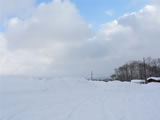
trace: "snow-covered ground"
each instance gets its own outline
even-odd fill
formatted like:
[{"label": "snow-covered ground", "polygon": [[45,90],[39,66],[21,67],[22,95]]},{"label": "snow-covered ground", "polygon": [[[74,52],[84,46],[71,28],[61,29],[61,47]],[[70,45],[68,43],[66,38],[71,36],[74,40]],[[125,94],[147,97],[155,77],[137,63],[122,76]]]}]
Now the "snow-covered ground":
[{"label": "snow-covered ground", "polygon": [[142,84],[131,83],[123,82],[107,82],[109,83],[101,82],[94,82],[88,81],[82,78],[43,78],[21,77],[0,77],[0,120],[160,120],[160,84],[151,83],[146,85]]}]

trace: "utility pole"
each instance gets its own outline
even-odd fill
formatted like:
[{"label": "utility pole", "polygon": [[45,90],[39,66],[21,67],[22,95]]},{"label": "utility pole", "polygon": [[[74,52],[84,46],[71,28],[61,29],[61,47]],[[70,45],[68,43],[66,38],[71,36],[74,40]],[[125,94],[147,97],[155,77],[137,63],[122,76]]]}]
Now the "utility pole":
[{"label": "utility pole", "polygon": [[93,72],[91,70],[91,80],[93,80]]},{"label": "utility pole", "polygon": [[145,82],[147,83],[146,71],[146,67],[145,58],[143,58],[144,70],[144,74]]}]

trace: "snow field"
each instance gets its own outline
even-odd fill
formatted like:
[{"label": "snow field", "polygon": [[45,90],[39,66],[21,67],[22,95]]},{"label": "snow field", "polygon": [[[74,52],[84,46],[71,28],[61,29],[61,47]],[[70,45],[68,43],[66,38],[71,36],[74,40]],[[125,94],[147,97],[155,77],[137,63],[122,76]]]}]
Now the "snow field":
[{"label": "snow field", "polygon": [[146,85],[126,82],[107,82],[109,83],[101,82],[96,82],[88,81],[82,78],[47,78],[25,77],[0,77],[0,120],[160,120],[160,116],[159,112],[160,108],[160,101],[159,103],[160,96],[160,84],[151,83]]}]

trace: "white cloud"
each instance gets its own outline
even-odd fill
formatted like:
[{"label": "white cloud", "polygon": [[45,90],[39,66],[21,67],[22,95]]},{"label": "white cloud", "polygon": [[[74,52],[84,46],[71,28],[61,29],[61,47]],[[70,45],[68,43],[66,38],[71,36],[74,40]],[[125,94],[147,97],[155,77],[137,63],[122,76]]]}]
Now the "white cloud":
[{"label": "white cloud", "polygon": [[158,0],[149,0],[151,4],[158,5],[160,5],[160,1]]},{"label": "white cloud", "polygon": [[9,50],[7,45],[8,45],[7,41],[3,35],[0,35],[0,57],[1,55],[0,64],[0,75],[22,75],[20,74],[25,75],[27,71],[28,76],[29,75],[33,75],[38,73],[36,72],[41,72],[42,74],[49,68],[47,68],[48,66],[46,65],[50,65],[52,61],[52,60],[46,57],[45,55],[37,53],[37,55],[35,52],[23,50],[17,50],[11,51]]},{"label": "white cloud", "polygon": [[[88,26],[89,26],[82,18],[77,10],[74,5],[69,2],[54,1],[48,4],[44,4],[44,3],[38,6],[32,14],[34,15],[30,18],[25,20],[17,20],[16,18],[16,24],[13,25],[9,24],[8,27],[7,39],[9,40],[10,47],[21,48],[36,48],[49,46],[53,46],[66,43],[68,44],[71,43],[76,43],[79,41],[86,40],[90,35],[91,34]],[[15,23],[15,18],[12,18],[9,23]]]},{"label": "white cloud", "polygon": [[[19,71],[24,74],[35,74],[43,74],[44,71],[43,68],[48,69],[44,74],[51,74],[57,72],[60,67],[59,73],[65,69],[66,64],[71,63],[69,54],[70,55],[69,51],[76,46],[78,47],[90,38],[93,34],[90,28],[90,25],[86,23],[80,15],[74,4],[68,1],[54,1],[49,3],[43,3],[33,10],[31,17],[23,20],[17,17],[11,18],[8,22],[8,32],[4,34],[6,41],[8,41],[6,54],[5,58],[10,60],[0,65],[6,65],[6,70],[2,70],[0,73],[4,73],[13,74],[19,74]],[[12,59],[8,59],[11,57],[12,55]],[[17,67],[19,70],[18,72]]]},{"label": "white cloud", "polygon": [[5,23],[7,21],[9,17],[16,16],[23,18],[27,17],[31,12],[33,8],[35,1],[36,0],[0,0],[0,24]]},{"label": "white cloud", "polygon": [[108,23],[102,24],[98,32],[93,33],[90,26],[80,15],[75,5],[68,1],[62,1],[58,0],[48,3],[44,3],[35,8],[32,12],[32,16],[25,19],[21,19],[20,17],[14,17],[8,20],[8,31],[4,33],[0,37],[0,55],[2,59],[0,61],[0,68],[5,68],[0,70],[0,74],[19,74],[42,75],[82,75],[84,76],[93,70],[96,74],[103,75],[109,75],[115,67],[120,65],[129,60],[136,59],[140,59],[146,56],[158,57],[159,52],[160,25],[160,7],[153,5],[149,5],[139,11],[140,12],[129,13],[123,16],[118,19]]},{"label": "white cloud", "polygon": [[115,22],[107,23],[103,25],[102,26],[99,34],[100,34],[101,39],[106,40],[110,39],[109,40],[106,47],[108,48],[109,54],[110,55],[112,55],[119,56],[119,60],[115,61],[113,59],[113,64],[119,63],[130,60],[137,59],[141,59],[144,57],[150,56],[155,57],[160,57],[159,54],[159,50],[160,50],[159,46],[160,42],[159,40],[160,36],[158,33],[160,32],[160,19],[159,15],[160,9],[158,6],[150,5],[148,5],[142,9],[138,12],[130,13],[125,15],[121,17]]}]

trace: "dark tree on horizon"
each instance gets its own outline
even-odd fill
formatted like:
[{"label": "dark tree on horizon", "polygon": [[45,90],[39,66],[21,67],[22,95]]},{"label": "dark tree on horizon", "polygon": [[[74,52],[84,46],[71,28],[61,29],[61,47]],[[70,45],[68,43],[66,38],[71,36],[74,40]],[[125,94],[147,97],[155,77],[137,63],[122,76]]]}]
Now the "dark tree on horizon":
[{"label": "dark tree on horizon", "polygon": [[151,57],[145,58],[143,58],[143,61],[137,60],[129,62],[123,65],[118,68],[116,68],[114,74],[110,76],[112,77],[111,78],[115,80],[125,81],[129,81],[135,79],[141,79],[145,80],[149,77],[153,77],[152,76],[156,77],[160,77],[160,58],[154,59],[153,59]]}]

